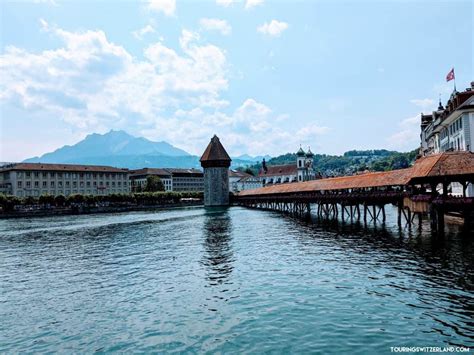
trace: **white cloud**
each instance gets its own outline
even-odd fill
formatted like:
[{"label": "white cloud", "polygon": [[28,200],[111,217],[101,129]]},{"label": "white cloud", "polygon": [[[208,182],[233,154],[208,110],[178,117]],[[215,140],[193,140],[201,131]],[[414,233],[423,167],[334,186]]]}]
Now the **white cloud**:
[{"label": "white cloud", "polygon": [[206,30],[213,31],[218,31],[223,35],[228,35],[231,33],[232,29],[230,25],[224,20],[212,18],[201,18],[199,22],[201,27]]},{"label": "white cloud", "polygon": [[288,28],[288,23],[279,21],[277,20],[273,20],[269,23],[265,23],[257,28],[257,31],[265,35],[276,37],[280,36],[282,32]]},{"label": "white cloud", "polygon": [[195,35],[188,31],[183,31],[181,38],[181,54],[156,42],[145,49],[143,61],[135,58],[123,47],[110,42],[103,31],[70,32],[54,27],[48,27],[51,33],[62,40],[64,44],[62,48],[35,53],[14,47],[8,47],[0,57],[0,71],[5,74],[0,77],[0,101],[18,103],[24,108],[48,112],[83,130],[93,131],[112,124],[120,124],[117,118],[125,121],[128,114],[140,115],[141,122],[148,122],[158,112],[181,105],[200,105],[206,107],[222,107],[227,103],[218,96],[227,86],[226,69],[227,65],[225,51],[211,44],[199,45]]},{"label": "white cloud", "polygon": [[216,0],[216,4],[220,6],[227,7],[228,7],[233,4],[233,3],[237,1],[235,0]]},{"label": "white cloud", "polygon": [[[24,113],[23,117],[34,111],[36,117],[56,117],[78,137],[93,132],[104,132],[111,129],[124,129],[133,134],[141,134],[151,139],[164,140],[196,154],[200,154],[212,135],[217,133],[232,154],[244,153],[257,154],[269,152],[282,153],[295,150],[300,143],[313,146],[317,136],[327,132],[327,128],[313,124],[294,128],[289,115],[274,112],[270,107],[251,97],[234,106],[221,97],[228,86],[228,65],[225,51],[217,46],[202,42],[198,34],[187,30],[182,31],[177,49],[168,47],[160,42],[151,43],[139,58],[132,55],[122,46],[111,42],[103,31],[71,32],[43,22],[43,28],[64,43],[57,48],[36,52],[14,47],[7,47],[0,57],[0,104],[12,107]],[[64,137],[64,143],[68,143],[70,138]]]},{"label": "white cloud", "polygon": [[434,100],[426,98],[424,99],[414,99],[410,100],[411,103],[421,108],[423,113],[425,113],[432,112],[435,108],[435,104]]},{"label": "white cloud", "polygon": [[263,4],[264,0],[246,0],[245,7],[245,9],[250,9],[256,6]]},{"label": "white cloud", "polygon": [[144,27],[138,30],[132,32],[133,36],[139,40],[142,40],[145,35],[150,33],[154,33],[156,32],[154,28],[149,24]]},{"label": "white cloud", "polygon": [[[269,107],[252,98],[248,98],[242,104],[229,114],[219,111],[210,112],[197,108],[189,110],[178,109],[172,117],[160,119],[154,128],[144,130],[140,133],[152,139],[161,139],[163,131],[169,132],[168,139],[172,142],[182,142],[182,136],[186,137],[187,150],[196,154],[200,154],[212,135],[217,134],[229,152],[234,155],[246,153],[257,155],[270,152],[281,153],[296,151],[300,144],[315,146],[318,136],[325,134],[329,131],[328,127],[320,126],[315,123],[297,128],[284,129],[274,122],[280,122],[288,119],[289,115],[275,115]],[[175,129],[179,125],[179,130]]]},{"label": "white cloud", "polygon": [[416,115],[402,120],[399,124],[399,130],[388,138],[388,144],[391,149],[396,149],[406,151],[411,150],[419,146],[420,142],[420,115]]},{"label": "white cloud", "polygon": [[152,11],[161,12],[167,16],[171,16],[175,13],[176,7],[176,0],[148,0],[147,5],[148,9]]}]

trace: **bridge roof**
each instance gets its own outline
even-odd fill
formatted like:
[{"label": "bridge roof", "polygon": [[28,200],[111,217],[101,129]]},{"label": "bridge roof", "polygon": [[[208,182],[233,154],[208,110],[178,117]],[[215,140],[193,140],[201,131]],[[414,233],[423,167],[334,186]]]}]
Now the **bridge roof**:
[{"label": "bridge roof", "polygon": [[385,172],[376,172],[357,175],[315,180],[304,182],[279,184],[251,190],[245,190],[239,193],[239,196],[246,196],[270,194],[280,194],[300,192],[335,190],[340,190],[358,188],[378,187],[407,185],[411,181],[417,179],[430,178],[444,176],[474,175],[474,154],[470,152],[449,152],[425,157],[418,159],[412,167],[406,169],[402,169]]}]

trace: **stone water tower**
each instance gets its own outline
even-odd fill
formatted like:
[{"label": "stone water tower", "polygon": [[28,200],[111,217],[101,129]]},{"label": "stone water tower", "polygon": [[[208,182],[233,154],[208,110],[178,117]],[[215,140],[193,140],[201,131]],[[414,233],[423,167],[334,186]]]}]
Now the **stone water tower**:
[{"label": "stone water tower", "polygon": [[201,165],[204,171],[204,206],[224,206],[229,205],[229,175],[228,170],[230,166],[231,159],[220,142],[219,138],[215,134],[200,159]]}]

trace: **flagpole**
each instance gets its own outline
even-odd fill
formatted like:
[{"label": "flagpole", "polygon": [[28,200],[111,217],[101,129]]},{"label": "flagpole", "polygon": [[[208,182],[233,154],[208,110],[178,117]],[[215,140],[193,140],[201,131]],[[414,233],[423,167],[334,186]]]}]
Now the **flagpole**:
[{"label": "flagpole", "polygon": [[455,75],[454,66],[453,68],[453,74],[454,88],[454,92],[456,92],[456,84]]}]

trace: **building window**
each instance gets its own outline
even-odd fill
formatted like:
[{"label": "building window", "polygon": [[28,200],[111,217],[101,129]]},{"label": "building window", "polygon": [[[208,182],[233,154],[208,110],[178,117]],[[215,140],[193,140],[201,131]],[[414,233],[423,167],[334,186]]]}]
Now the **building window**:
[{"label": "building window", "polygon": [[31,182],[29,181],[26,182],[26,186],[27,188],[31,187]]},{"label": "building window", "polygon": [[54,188],[55,184],[54,181],[51,181],[50,183],[50,187],[53,188]]},{"label": "building window", "polygon": [[22,188],[22,181],[18,181],[17,183],[17,187],[20,188]]},{"label": "building window", "polygon": [[65,183],[66,187],[69,187],[70,185],[70,181],[66,181]]},{"label": "building window", "polygon": [[75,181],[73,181],[73,188],[76,188],[77,186],[77,182]]},{"label": "building window", "polygon": [[62,181],[58,181],[58,187],[63,187],[63,182]]},{"label": "building window", "polygon": [[27,172],[25,173],[27,178],[31,177],[31,173],[29,172]]},{"label": "building window", "polygon": [[35,178],[39,178],[39,172],[34,172],[34,176]]},{"label": "building window", "polygon": [[45,181],[42,182],[42,187],[46,188],[47,186],[47,182]]},{"label": "building window", "polygon": [[17,172],[17,177],[20,178],[22,177],[23,173],[21,172]]},{"label": "building window", "polygon": [[53,172],[51,172],[50,175],[51,178],[54,178],[56,174]]},{"label": "building window", "polygon": [[39,187],[39,181],[35,181],[34,183],[34,187],[37,188]]},{"label": "building window", "polygon": [[57,177],[60,178],[62,178],[62,173],[57,173]]}]

